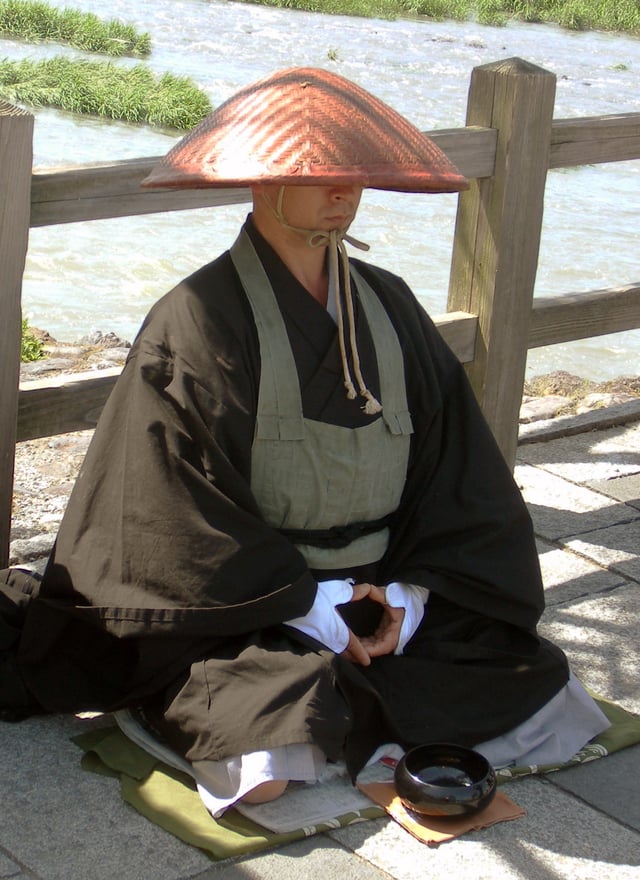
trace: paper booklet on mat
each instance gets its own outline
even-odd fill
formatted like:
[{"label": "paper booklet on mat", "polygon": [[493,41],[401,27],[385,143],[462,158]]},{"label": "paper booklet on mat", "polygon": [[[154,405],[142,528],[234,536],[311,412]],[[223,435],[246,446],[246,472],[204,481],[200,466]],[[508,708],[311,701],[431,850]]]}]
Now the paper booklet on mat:
[{"label": "paper booklet on mat", "polygon": [[[356,789],[345,774],[315,784],[297,783],[290,783],[284,794],[276,800],[263,804],[254,805],[238,802],[233,806],[237,811],[258,824],[276,833],[285,833],[331,821],[339,816],[369,808],[375,805],[373,801]],[[358,777],[358,781],[388,781],[393,778],[393,771],[378,761],[363,771]]]}]

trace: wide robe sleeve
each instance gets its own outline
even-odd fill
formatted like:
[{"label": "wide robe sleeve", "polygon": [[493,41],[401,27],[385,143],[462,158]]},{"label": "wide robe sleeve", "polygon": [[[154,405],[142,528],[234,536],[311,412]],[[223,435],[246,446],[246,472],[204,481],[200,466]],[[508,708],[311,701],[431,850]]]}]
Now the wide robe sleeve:
[{"label": "wide robe sleeve", "polygon": [[23,668],[34,671],[33,685],[44,705],[61,703],[43,696],[45,665],[51,670],[50,681],[59,680],[58,660],[65,670],[72,693],[81,668],[112,669],[102,689],[90,675],[76,687],[77,694],[92,694],[95,705],[114,702],[171,666],[184,652],[197,653],[198,645],[273,625],[304,614],[313,603],[317,585],[297,549],[263,522],[249,487],[250,456],[259,370],[259,351],[246,301],[238,294],[229,259],[220,259],[173,290],[151,310],[103,413],[69,503],[39,595],[29,610],[21,647]]}]

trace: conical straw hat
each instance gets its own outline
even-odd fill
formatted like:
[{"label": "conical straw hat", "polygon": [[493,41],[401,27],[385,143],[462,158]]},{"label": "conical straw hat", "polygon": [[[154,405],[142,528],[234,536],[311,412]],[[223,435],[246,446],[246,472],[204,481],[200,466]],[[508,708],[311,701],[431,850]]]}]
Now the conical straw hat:
[{"label": "conical straw hat", "polygon": [[214,111],[173,147],[141,184],[145,187],[203,188],[208,187],[243,187],[258,184],[296,185],[324,185],[349,184],[379,189],[412,192],[454,192],[467,188],[467,181],[434,142],[390,107],[354,83],[332,72],[313,68],[293,68],[272,74],[242,89]]}]

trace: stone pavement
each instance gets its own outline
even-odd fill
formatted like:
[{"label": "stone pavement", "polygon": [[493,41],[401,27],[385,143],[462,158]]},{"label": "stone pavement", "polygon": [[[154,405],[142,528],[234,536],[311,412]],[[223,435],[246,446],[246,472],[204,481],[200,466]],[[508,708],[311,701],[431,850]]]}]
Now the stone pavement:
[{"label": "stone pavement", "polygon": [[[381,819],[325,833],[271,852],[217,863],[148,822],[120,799],[116,781],[81,771],[79,751],[69,738],[94,723],[68,717],[48,717],[0,727],[0,878],[56,880],[258,880],[312,878],[351,880],[450,880],[631,880],[640,878],[640,745],[593,763],[540,778],[527,778],[509,783],[505,792],[528,811],[525,818],[486,829],[432,849],[417,842],[391,820]],[[540,441],[520,445],[516,475],[534,519],[545,580],[548,605],[541,630],[566,650],[577,673],[591,689],[640,714],[640,420],[635,422],[548,440],[539,430]]]}]

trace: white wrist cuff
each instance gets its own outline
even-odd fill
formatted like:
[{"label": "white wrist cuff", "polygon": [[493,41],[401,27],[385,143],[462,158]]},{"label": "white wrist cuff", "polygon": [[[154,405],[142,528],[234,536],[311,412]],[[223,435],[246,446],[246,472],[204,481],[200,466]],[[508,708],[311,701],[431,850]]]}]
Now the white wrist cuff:
[{"label": "white wrist cuff", "polygon": [[319,582],[314,603],[306,615],[284,622],[319,641],[335,653],[340,653],[345,650],[349,642],[349,632],[347,626],[337,611],[336,606],[350,601],[353,596],[353,582],[349,580],[332,580]]},{"label": "white wrist cuff", "polygon": [[386,586],[386,598],[388,606],[404,608],[405,613],[398,642],[393,654],[401,655],[406,645],[417,629],[423,618],[425,606],[429,596],[429,589],[420,586],[398,582],[392,582]]}]

